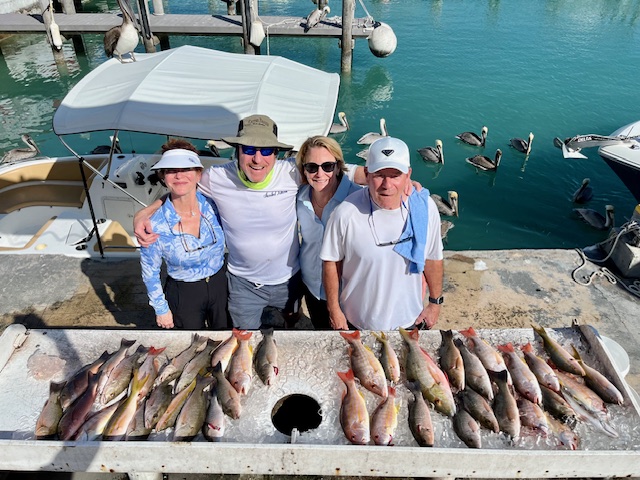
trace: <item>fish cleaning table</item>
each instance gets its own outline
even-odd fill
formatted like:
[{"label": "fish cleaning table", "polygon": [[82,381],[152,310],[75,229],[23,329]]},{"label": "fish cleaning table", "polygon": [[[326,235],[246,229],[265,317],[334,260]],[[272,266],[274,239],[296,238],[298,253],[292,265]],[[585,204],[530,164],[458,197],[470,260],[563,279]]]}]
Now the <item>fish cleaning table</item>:
[{"label": "fish cleaning table", "polygon": [[[193,332],[85,329],[26,329],[20,325],[11,325],[0,338],[0,470],[34,471],[143,472],[423,477],[530,478],[577,477],[640,477],[640,424],[639,407],[625,383],[613,366],[609,355],[595,330],[588,326],[550,330],[576,346],[585,360],[607,375],[624,395],[624,404],[609,406],[612,426],[619,432],[619,438],[611,438],[581,423],[575,428],[581,442],[577,451],[558,449],[532,433],[525,432],[514,444],[504,435],[482,430],[483,449],[469,450],[453,433],[451,420],[431,410],[435,432],[435,447],[422,449],[411,436],[407,420],[407,407],[411,394],[403,384],[398,386],[398,426],[392,447],[350,445],[340,427],[339,412],[344,385],[335,372],[349,369],[347,342],[336,332],[275,331],[279,355],[279,374],[274,384],[267,387],[255,375],[248,394],[242,398],[243,413],[237,421],[226,418],[226,431],[222,442],[210,443],[200,434],[191,442],[171,442],[169,433],[152,434],[147,441],[119,442],[35,440],[34,431],[36,421],[49,394],[49,382],[64,380],[105,351],[117,351],[122,338],[136,340],[145,346],[166,347],[165,353],[170,359],[191,344]],[[541,353],[541,342],[531,329],[505,329],[501,330],[478,330],[478,334],[494,346],[510,342],[517,346],[531,342]],[[279,408],[280,415],[290,419],[319,418],[317,427],[298,433],[275,426],[272,417]],[[439,331],[422,331],[419,343],[436,359],[441,339]],[[307,412],[286,405],[291,395],[311,399]],[[379,397],[361,388],[370,415],[380,401]],[[400,356],[405,348],[398,332],[388,332],[390,341]],[[369,332],[362,332],[363,342],[377,352],[380,346]],[[215,339],[225,340],[231,332],[198,332]],[[255,349],[263,335],[255,331],[250,342]]]}]

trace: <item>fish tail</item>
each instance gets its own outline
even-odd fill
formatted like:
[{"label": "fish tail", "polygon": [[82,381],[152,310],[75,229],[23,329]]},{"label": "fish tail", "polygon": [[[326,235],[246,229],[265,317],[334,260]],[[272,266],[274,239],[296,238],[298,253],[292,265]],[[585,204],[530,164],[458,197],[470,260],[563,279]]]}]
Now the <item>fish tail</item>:
[{"label": "fish tail", "polygon": [[453,339],[453,334],[452,330],[440,330],[441,336],[443,340],[448,340]]},{"label": "fish tail", "polygon": [[498,372],[491,370],[487,370],[487,372],[491,378],[501,382],[505,382],[506,383],[508,379],[508,375],[507,370],[503,370]]},{"label": "fish tail", "polygon": [[376,339],[382,343],[385,343],[386,339],[386,335],[381,331],[379,332],[371,331],[371,333]]},{"label": "fish tail", "polygon": [[336,372],[340,379],[345,383],[347,383],[351,381],[354,381],[355,378],[354,373],[352,369],[347,370],[349,371],[343,372]]},{"label": "fish tail", "polygon": [[582,362],[582,359],[578,351],[574,345],[573,344],[571,345],[573,352],[573,356],[578,362]]},{"label": "fish tail", "polygon": [[356,330],[352,332],[339,331],[340,334],[347,342],[352,343],[361,339],[361,335],[359,330]]},{"label": "fish tail", "polygon": [[388,396],[396,397],[396,391],[395,387],[391,386],[388,386]]},{"label": "fish tail", "polygon": [[522,346],[521,349],[522,351],[526,353],[530,353],[533,352],[533,348],[530,342],[526,343],[528,344]]},{"label": "fish tail", "polygon": [[457,338],[453,339],[455,346],[459,348],[464,347],[464,344],[462,340]]},{"label": "fish tail", "polygon": [[50,382],[50,394],[56,394],[60,393],[66,384],[65,380],[60,382]]},{"label": "fish tail", "polygon": [[158,348],[151,346],[149,349],[148,354],[152,356],[158,355],[165,351],[166,347]]},{"label": "fish tail", "polygon": [[124,347],[128,349],[130,347],[134,344],[135,344],[136,340],[128,340],[123,338],[121,341],[121,347]]},{"label": "fish tail", "polygon": [[242,330],[234,328],[232,331],[233,336],[237,338],[237,339],[241,341],[245,341],[250,339],[252,335],[252,332],[246,330]]},{"label": "fish tail", "polygon": [[499,351],[504,352],[512,353],[516,351],[515,350],[512,343],[510,342],[504,345],[498,345],[497,348]]},{"label": "fish tail", "polygon": [[458,332],[468,338],[471,337],[476,336],[476,333],[473,327],[470,327],[464,330],[461,330]]},{"label": "fish tail", "polygon": [[544,339],[548,338],[547,333],[544,327],[532,325],[533,330],[540,336]]}]

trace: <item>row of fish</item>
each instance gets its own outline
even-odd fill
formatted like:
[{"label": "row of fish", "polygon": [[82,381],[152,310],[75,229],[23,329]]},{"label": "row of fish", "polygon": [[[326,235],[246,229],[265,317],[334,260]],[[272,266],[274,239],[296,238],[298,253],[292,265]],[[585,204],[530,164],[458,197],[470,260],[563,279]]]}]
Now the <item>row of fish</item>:
[{"label": "row of fish", "polygon": [[[548,362],[536,354],[530,342],[522,346],[523,357],[519,356],[511,342],[494,348],[471,328],[459,332],[466,338],[466,344],[451,331],[441,331],[442,341],[439,351],[439,366],[419,343],[419,330],[399,330],[407,349],[403,364],[407,388],[413,392],[413,400],[409,406],[408,419],[410,430],[420,446],[434,445],[434,431],[427,403],[437,412],[451,419],[453,430],[468,447],[480,448],[482,443],[481,426],[495,433],[502,432],[514,440],[521,436],[522,426],[544,436],[554,436],[562,446],[573,449],[578,447],[578,438],[573,429],[579,420],[594,426],[597,431],[613,437],[618,434],[610,425],[605,403],[623,404],[622,394],[604,375],[584,362],[575,348],[572,355],[542,327],[533,327],[543,341],[543,346],[549,357]],[[398,357],[384,334],[372,333],[382,345],[379,358],[361,341],[360,332],[340,332],[349,345],[351,370],[337,373],[347,387],[342,400],[340,419],[346,439],[355,444],[368,444],[371,440],[378,445],[391,445],[397,424],[400,408],[396,403],[396,391],[401,381],[401,369]],[[370,419],[363,395],[357,389],[356,377],[361,386],[382,398]]]},{"label": "row of fish", "polygon": [[250,340],[253,333],[234,329],[231,336],[221,342],[196,334],[188,347],[170,360],[160,357],[164,350],[140,345],[130,353],[135,341],[123,339],[119,349],[113,353],[105,352],[93,362],[83,367],[65,382],[51,382],[49,396],[37,420],[35,432],[37,439],[88,440],[102,439],[107,440],[144,439],[154,430],[159,432],[173,427],[173,441],[190,441],[201,431],[208,440],[217,442],[224,434],[225,416],[238,419],[242,410],[241,397],[249,392],[254,370],[265,385],[273,384],[278,374],[278,352],[272,330],[263,331],[261,340],[254,355]]}]

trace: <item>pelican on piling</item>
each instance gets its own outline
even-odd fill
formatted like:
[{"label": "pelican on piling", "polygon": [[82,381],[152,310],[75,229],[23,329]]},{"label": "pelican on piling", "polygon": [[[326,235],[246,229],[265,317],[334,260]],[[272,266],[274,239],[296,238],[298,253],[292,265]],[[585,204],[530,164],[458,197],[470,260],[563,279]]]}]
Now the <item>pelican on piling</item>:
[{"label": "pelican on piling", "polygon": [[446,216],[459,216],[458,197],[458,193],[454,191],[448,191],[448,199],[444,199],[439,195],[434,193],[430,195],[436,204],[438,209],[439,213]]},{"label": "pelican on piling", "polygon": [[530,155],[531,147],[534,136],[534,134],[530,132],[528,137],[528,141],[521,138],[510,138],[510,146],[515,149],[522,153],[525,153],[525,155]]},{"label": "pelican on piling", "polygon": [[13,162],[23,160],[34,157],[40,152],[36,144],[32,138],[29,134],[24,134],[20,136],[22,140],[27,146],[27,148],[17,148],[7,151],[0,162],[1,163],[9,162]]},{"label": "pelican on piling", "polygon": [[497,170],[501,160],[502,152],[500,149],[496,149],[495,158],[493,159],[483,155],[476,155],[472,157],[466,158],[467,162],[482,170],[487,171],[493,171]]},{"label": "pelican on piling", "polygon": [[590,180],[589,178],[584,178],[581,185],[576,191],[573,195],[572,200],[575,203],[580,203],[580,204],[588,202],[593,196],[593,190],[591,186],[589,186]]},{"label": "pelican on piling", "polygon": [[122,12],[123,21],[121,25],[114,27],[107,31],[104,37],[104,47],[107,57],[111,57],[116,56],[124,64],[122,56],[129,53],[131,58],[131,62],[135,61],[134,50],[138,44],[139,40],[138,31],[134,14],[128,0],[117,0],[119,6]]},{"label": "pelican on piling", "polygon": [[388,132],[386,126],[386,121],[383,117],[380,120],[380,133],[376,132],[371,132],[367,133],[360,138],[357,142],[357,144],[365,145],[369,145],[381,138],[388,136]]},{"label": "pelican on piling", "polygon": [[582,208],[574,209],[574,212],[584,221],[593,228],[600,230],[606,230],[609,228],[614,226],[614,209],[613,205],[606,205],[605,212],[606,217],[592,209],[584,209]]},{"label": "pelican on piling", "polygon": [[436,139],[435,143],[435,147],[431,146],[425,147],[417,150],[420,155],[424,161],[428,162],[439,163],[444,164],[443,145],[441,140]]},{"label": "pelican on piling", "polygon": [[333,123],[329,131],[330,134],[343,133],[349,130],[349,124],[345,112],[338,112],[339,123]]},{"label": "pelican on piling", "polygon": [[305,34],[307,32],[312,28],[316,27],[320,22],[324,20],[324,19],[330,11],[330,6],[326,5],[321,9],[315,9],[307,16],[306,23],[304,30]]},{"label": "pelican on piling", "polygon": [[449,229],[450,231],[455,226],[451,221],[445,220],[441,220],[441,238],[443,241],[446,240]]},{"label": "pelican on piling", "polygon": [[483,125],[480,136],[473,132],[463,132],[455,137],[463,142],[473,146],[480,146],[484,147],[486,142],[486,138],[488,133],[488,128]]}]

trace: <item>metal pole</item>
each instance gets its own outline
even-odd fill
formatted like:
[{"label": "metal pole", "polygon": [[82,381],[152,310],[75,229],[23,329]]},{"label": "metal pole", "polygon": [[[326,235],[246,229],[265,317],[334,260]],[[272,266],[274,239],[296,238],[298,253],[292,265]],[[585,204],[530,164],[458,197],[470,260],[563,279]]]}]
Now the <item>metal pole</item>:
[{"label": "metal pole", "polygon": [[76,12],[76,8],[74,2],[74,0],[60,0],[61,5],[63,13],[68,14],[75,14]]},{"label": "metal pole", "polygon": [[245,54],[259,54],[259,46],[257,50],[249,41],[252,16],[251,12],[252,4],[252,0],[243,0],[240,2],[241,8],[241,15],[243,34],[243,42],[244,50]]},{"label": "metal pole", "polygon": [[153,36],[150,28],[149,19],[149,14],[148,5],[146,0],[138,0],[138,8],[139,18],[142,30],[142,38],[146,53],[153,53],[157,51],[153,42]]},{"label": "metal pole", "polygon": [[342,19],[342,34],[340,46],[341,46],[341,73],[350,73],[352,69],[352,62],[354,41],[352,37],[352,26],[355,14],[355,0],[343,0]]},{"label": "metal pole", "polygon": [[79,156],[79,166],[85,191],[86,197],[92,220],[96,236],[101,257],[104,258],[104,251],[99,232],[98,225],[92,203],[87,182],[86,175],[84,169],[84,158]]},{"label": "metal pole", "polygon": [[163,1],[161,0],[153,0],[153,15],[164,15],[164,8]]}]

